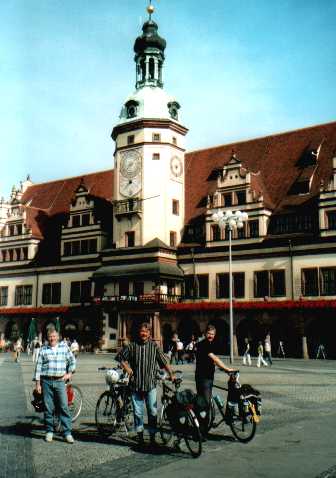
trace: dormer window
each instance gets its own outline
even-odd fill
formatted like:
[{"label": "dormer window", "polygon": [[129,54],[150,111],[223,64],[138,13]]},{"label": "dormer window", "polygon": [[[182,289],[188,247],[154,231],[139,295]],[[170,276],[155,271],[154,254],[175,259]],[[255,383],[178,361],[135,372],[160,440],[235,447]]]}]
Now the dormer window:
[{"label": "dormer window", "polygon": [[127,118],[133,118],[137,116],[137,109],[139,104],[138,102],[134,100],[129,100],[125,105]]},{"label": "dormer window", "polygon": [[174,101],[173,102],[169,102],[167,106],[168,106],[168,110],[170,115],[172,119],[177,120],[178,120],[178,111],[180,108],[180,106],[178,102]]}]

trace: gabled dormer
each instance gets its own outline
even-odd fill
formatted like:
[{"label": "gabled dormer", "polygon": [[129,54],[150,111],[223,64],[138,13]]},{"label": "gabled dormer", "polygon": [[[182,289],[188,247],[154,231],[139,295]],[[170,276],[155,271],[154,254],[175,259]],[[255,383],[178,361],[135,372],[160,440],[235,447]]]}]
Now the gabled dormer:
[{"label": "gabled dormer", "polygon": [[100,199],[91,195],[89,190],[82,179],[82,181],[74,192],[73,198],[70,204],[67,222],[62,228],[61,243],[61,255],[62,261],[74,260],[82,257],[91,258],[96,257],[105,246],[107,242],[108,232],[103,226],[100,218],[104,215],[102,209],[106,212],[107,205],[103,207]]},{"label": "gabled dormer", "polygon": [[229,161],[222,168],[218,168],[212,171],[208,180],[215,182],[215,188],[211,194],[208,194],[206,202],[206,240],[209,245],[223,241],[228,240],[228,234],[226,230],[221,230],[217,224],[213,223],[211,218],[213,213],[219,210],[225,211],[230,210],[234,211],[239,210],[248,214],[248,219],[242,229],[233,230],[232,239],[248,241],[259,241],[266,235],[268,222],[271,212],[269,201],[267,201],[267,192],[259,172],[254,173],[246,169],[233,151]]},{"label": "gabled dormer", "polygon": [[319,222],[320,232],[321,236],[336,236],[336,155],[332,159],[332,169],[330,177],[328,182],[322,183],[320,187],[319,202]]}]

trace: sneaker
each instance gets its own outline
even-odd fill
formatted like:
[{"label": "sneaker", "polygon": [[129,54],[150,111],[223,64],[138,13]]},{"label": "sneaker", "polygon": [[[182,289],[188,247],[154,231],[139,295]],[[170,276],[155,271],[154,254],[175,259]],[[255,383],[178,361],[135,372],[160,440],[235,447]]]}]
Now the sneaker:
[{"label": "sneaker", "polygon": [[53,433],[51,432],[47,432],[45,436],[45,441],[49,443],[53,441]]},{"label": "sneaker", "polygon": [[64,437],[66,438],[64,438],[67,443],[72,444],[74,443],[74,439],[71,434],[68,435]]}]

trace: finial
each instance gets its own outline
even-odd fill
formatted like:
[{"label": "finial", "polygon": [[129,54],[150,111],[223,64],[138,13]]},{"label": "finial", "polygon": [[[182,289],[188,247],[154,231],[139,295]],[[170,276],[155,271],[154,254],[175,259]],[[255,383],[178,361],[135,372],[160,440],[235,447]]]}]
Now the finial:
[{"label": "finial", "polygon": [[153,5],[152,4],[151,0],[149,0],[149,4],[147,8],[147,11],[149,15],[149,20],[151,20],[151,15],[154,13],[155,9]]}]

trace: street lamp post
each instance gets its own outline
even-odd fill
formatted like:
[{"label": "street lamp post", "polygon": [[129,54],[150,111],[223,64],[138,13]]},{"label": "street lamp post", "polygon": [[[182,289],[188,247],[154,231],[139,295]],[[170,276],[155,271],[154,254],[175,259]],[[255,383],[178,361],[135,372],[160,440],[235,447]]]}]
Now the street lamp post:
[{"label": "street lamp post", "polygon": [[232,269],[232,232],[234,228],[240,229],[244,227],[244,221],[248,220],[248,215],[246,212],[226,210],[224,214],[223,211],[220,210],[212,215],[212,220],[218,224],[221,229],[228,230],[229,238],[229,317],[230,339],[230,361],[231,365],[234,361],[233,348],[233,292]]}]

